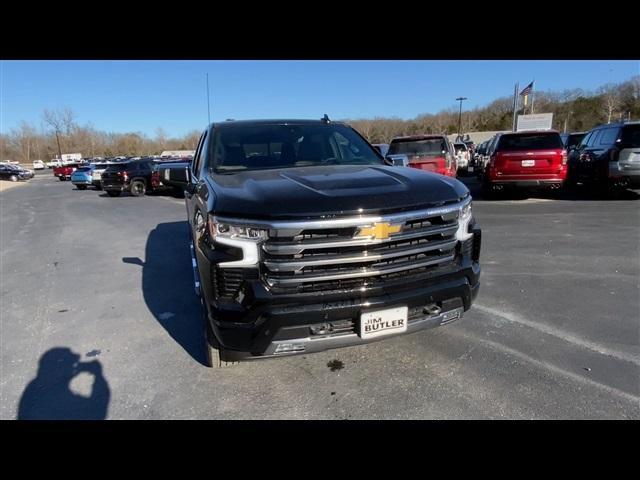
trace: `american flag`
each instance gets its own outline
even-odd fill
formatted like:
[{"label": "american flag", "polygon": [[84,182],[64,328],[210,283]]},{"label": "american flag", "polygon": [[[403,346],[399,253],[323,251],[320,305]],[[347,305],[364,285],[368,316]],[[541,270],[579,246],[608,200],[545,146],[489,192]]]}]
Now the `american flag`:
[{"label": "american flag", "polygon": [[534,82],[532,82],[522,90],[519,95],[522,96],[527,96],[532,93]]}]

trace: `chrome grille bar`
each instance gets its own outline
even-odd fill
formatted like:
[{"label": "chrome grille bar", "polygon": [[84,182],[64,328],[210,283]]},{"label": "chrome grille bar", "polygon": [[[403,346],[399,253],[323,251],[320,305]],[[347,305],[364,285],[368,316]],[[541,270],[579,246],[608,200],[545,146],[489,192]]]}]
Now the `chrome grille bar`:
[{"label": "chrome grille bar", "polygon": [[267,283],[271,286],[276,286],[290,284],[295,284],[333,280],[369,277],[404,271],[434,265],[450,262],[454,259],[455,254],[443,256],[428,260],[416,262],[407,262],[401,265],[390,267],[385,267],[374,269],[361,268],[353,271],[330,274],[314,275],[298,275],[291,277],[285,277],[279,278],[268,276],[266,278]]},{"label": "chrome grille bar", "polygon": [[270,270],[274,272],[291,271],[301,271],[304,267],[313,266],[332,265],[354,263],[375,262],[399,257],[416,255],[431,251],[439,250],[444,251],[453,249],[458,241],[456,239],[443,242],[433,242],[417,247],[392,249],[388,252],[370,254],[366,251],[358,255],[340,254],[327,256],[327,258],[312,259],[280,260],[268,260],[264,262],[265,266]]},{"label": "chrome grille bar", "polygon": [[299,254],[306,250],[361,246],[379,245],[384,243],[415,239],[438,234],[447,235],[451,235],[455,233],[458,227],[457,223],[435,228],[431,227],[394,235],[388,238],[379,240],[372,239],[368,237],[339,240],[308,242],[303,241],[288,243],[267,243],[263,244],[263,250],[270,254],[293,255]]}]

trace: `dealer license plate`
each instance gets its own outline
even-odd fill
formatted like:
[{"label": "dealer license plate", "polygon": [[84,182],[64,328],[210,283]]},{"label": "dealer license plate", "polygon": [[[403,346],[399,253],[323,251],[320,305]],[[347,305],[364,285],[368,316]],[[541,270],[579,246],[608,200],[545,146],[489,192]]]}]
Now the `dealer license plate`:
[{"label": "dealer license plate", "polygon": [[407,331],[408,307],[404,306],[382,310],[372,311],[361,314],[360,323],[360,334],[361,338],[366,339],[403,332]]}]

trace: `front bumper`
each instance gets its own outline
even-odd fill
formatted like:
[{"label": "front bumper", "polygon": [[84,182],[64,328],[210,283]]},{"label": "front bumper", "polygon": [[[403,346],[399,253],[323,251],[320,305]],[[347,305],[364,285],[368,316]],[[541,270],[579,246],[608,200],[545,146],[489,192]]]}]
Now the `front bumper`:
[{"label": "front bumper", "polygon": [[77,185],[92,185],[92,181],[88,179],[76,179],[72,178],[71,180],[72,184]]},{"label": "front bumper", "polygon": [[122,192],[127,190],[128,186],[123,184],[108,184],[102,183],[101,185],[103,190],[108,191],[118,191]]},{"label": "front bumper", "polygon": [[[207,292],[210,279],[199,275],[193,259],[196,288],[208,301],[208,320],[214,332],[219,345],[226,349],[229,359],[240,360],[316,352],[339,347],[363,344],[393,336],[439,326],[461,318],[464,311],[470,308],[479,291],[480,264],[464,254],[456,268],[446,273],[410,283],[378,288],[369,292],[330,292],[324,293],[275,295],[268,290],[260,280],[246,280],[242,302],[216,303]],[[407,331],[399,334],[387,335],[371,339],[360,338],[360,317],[363,312],[392,308],[397,306],[407,306],[409,310]],[[202,267],[201,272],[210,270],[210,264],[198,253],[197,264]]]}]

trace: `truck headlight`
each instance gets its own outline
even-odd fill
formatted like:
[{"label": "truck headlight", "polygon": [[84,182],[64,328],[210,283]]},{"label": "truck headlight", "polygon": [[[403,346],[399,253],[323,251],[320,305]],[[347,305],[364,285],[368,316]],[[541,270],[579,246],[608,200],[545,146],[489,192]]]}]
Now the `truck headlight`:
[{"label": "truck headlight", "polygon": [[258,246],[262,240],[267,239],[267,230],[251,227],[234,225],[225,223],[218,223],[213,215],[208,217],[208,227],[211,237],[215,242],[241,249],[243,254],[242,260],[218,263],[218,266],[222,268],[256,268],[259,262],[259,253]]},{"label": "truck headlight", "polygon": [[462,206],[459,212],[458,221],[459,226],[456,235],[456,239],[460,241],[464,241],[469,239],[473,237],[473,234],[468,231],[469,224],[473,217],[472,206],[472,202],[470,201],[463,206]]},{"label": "truck headlight", "polygon": [[218,237],[235,238],[241,239],[260,240],[267,238],[267,231],[250,227],[240,226],[218,223],[214,223],[215,232],[211,232],[214,238]]}]

